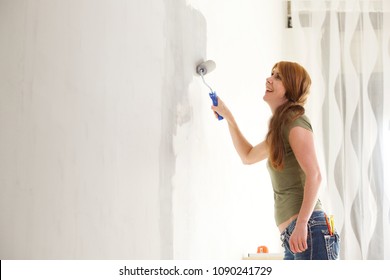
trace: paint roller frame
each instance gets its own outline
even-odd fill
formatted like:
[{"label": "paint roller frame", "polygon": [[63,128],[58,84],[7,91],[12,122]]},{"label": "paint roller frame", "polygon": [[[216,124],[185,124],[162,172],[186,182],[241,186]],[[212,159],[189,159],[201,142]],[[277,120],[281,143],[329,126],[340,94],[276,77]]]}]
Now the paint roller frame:
[{"label": "paint roller frame", "polygon": [[[204,84],[210,89],[210,91],[209,95],[212,100],[214,106],[218,106],[218,98],[216,92],[212,90],[212,89],[206,82],[203,76],[212,71],[216,68],[216,63],[212,60],[207,60],[197,65],[196,70],[196,72],[200,75],[202,79]],[[224,117],[220,116],[217,112],[218,120],[222,120],[223,118]]]}]

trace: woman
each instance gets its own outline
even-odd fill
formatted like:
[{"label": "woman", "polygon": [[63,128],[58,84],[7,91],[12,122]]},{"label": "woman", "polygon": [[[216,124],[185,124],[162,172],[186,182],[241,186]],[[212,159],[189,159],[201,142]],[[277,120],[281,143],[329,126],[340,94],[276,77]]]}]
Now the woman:
[{"label": "woman", "polygon": [[252,164],[268,158],[268,167],[274,191],[274,201],[275,221],[281,233],[281,237],[285,251],[284,259],[337,259],[339,252],[339,237],[332,227],[326,216],[318,196],[321,180],[321,176],[315,150],[311,125],[309,120],[305,115],[304,105],[308,96],[311,83],[310,77],[304,68],[297,63],[281,61],[273,67],[271,76],[266,79],[266,89],[263,100],[268,103],[272,112],[272,117],[269,124],[269,130],[265,140],[254,147],[248,142],[241,132],[232,114],[220,98],[218,106],[212,106],[212,110],[226,119],[234,146],[244,164]]}]

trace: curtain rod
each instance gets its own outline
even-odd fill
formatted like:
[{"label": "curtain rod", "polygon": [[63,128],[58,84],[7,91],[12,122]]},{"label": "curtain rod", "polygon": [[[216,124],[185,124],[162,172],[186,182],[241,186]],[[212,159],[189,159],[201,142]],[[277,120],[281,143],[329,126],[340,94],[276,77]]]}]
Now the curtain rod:
[{"label": "curtain rod", "polygon": [[386,13],[390,12],[390,1],[382,0],[287,0],[287,15],[291,15],[291,11],[305,11],[309,12],[320,11],[327,11],[350,12],[377,12]]}]

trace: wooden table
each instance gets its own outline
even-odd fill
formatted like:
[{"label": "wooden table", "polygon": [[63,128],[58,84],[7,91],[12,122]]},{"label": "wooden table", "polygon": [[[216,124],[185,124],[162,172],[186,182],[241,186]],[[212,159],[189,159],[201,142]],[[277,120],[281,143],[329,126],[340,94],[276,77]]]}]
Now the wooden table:
[{"label": "wooden table", "polygon": [[280,253],[261,253],[257,254],[248,254],[248,256],[243,257],[243,260],[283,260],[284,255]]}]

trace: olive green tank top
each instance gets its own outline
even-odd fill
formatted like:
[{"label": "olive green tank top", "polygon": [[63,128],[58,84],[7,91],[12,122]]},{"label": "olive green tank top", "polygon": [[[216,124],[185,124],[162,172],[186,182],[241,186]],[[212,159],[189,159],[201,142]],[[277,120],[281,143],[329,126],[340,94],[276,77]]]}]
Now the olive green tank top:
[{"label": "olive green tank top", "polygon": [[[284,164],[284,169],[280,171],[274,169],[268,159],[267,167],[272,181],[274,196],[274,215],[276,224],[279,225],[283,222],[286,221],[294,215],[299,213],[303,199],[305,181],[306,177],[296,158],[290,145],[288,136],[290,131],[293,127],[300,126],[312,132],[312,128],[309,120],[304,114],[288,125],[283,132],[283,137],[285,153]],[[320,200],[318,200],[315,206],[315,210],[321,210],[322,206]]]}]

